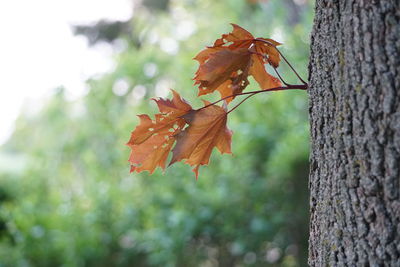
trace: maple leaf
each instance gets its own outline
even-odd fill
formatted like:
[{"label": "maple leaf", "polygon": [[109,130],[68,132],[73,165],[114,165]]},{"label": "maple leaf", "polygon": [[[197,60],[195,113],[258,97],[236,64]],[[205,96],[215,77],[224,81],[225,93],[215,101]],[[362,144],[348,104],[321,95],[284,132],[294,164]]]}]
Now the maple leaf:
[{"label": "maple leaf", "polygon": [[205,101],[206,108],[204,108],[197,110],[192,110],[182,116],[189,125],[185,130],[176,135],[177,142],[172,151],[173,155],[170,165],[174,163],[185,159],[185,163],[195,166],[193,170],[196,176],[196,180],[198,177],[198,172],[200,165],[207,165],[213,149],[215,146],[221,153],[231,153],[231,140],[232,132],[227,127],[227,113],[225,108],[210,104],[209,102]]},{"label": "maple leaf", "polygon": [[[240,93],[246,88],[249,83],[247,77],[251,74],[259,84],[262,89],[267,89],[281,86],[279,79],[267,73],[263,65],[269,63],[275,68],[279,66],[280,59],[280,55],[276,48],[280,43],[270,39],[260,38],[256,38],[250,33],[236,24],[232,24],[233,28],[232,32],[228,34],[223,34],[221,38],[217,39],[212,47],[209,47],[200,52],[195,58],[200,64],[194,78],[195,84],[199,84],[199,95],[211,93],[218,89],[222,98],[231,95]],[[226,100],[229,102],[235,97],[233,97]]]},{"label": "maple leaf", "polygon": [[229,96],[233,94],[241,93],[248,84],[247,76],[249,72],[249,68],[251,64],[251,53],[246,49],[241,49],[233,50],[223,49],[209,55],[209,60],[200,66],[195,78],[197,82],[194,84],[199,84],[199,95],[211,93],[216,90],[220,91],[221,97]]},{"label": "maple leaf", "polygon": [[[127,144],[131,149],[129,160],[131,164],[131,172],[148,170],[152,174],[157,166],[165,170],[166,161],[171,150],[173,155],[169,165],[182,160],[193,168],[197,180],[200,165],[208,165],[212,151],[215,147],[222,153],[231,153],[231,145],[232,133],[227,127],[227,115],[251,96],[263,92],[298,89],[307,90],[308,85],[297,73],[288,61],[282,56],[286,62],[303,84],[299,85],[290,85],[285,83],[286,87],[282,87],[280,80],[267,72],[264,65],[269,64],[275,68],[279,66],[281,53],[275,47],[281,44],[271,39],[254,38],[252,34],[237,25],[233,24],[233,31],[216,40],[213,45],[200,52],[195,58],[200,64],[194,78],[195,84],[199,84],[199,95],[207,94],[218,90],[223,98],[213,103],[204,101],[205,107],[195,110],[172,89],[173,96],[171,100],[162,98],[154,99],[161,113],[156,114],[153,121],[147,114],[139,115],[140,123],[131,134],[131,138]],[[233,100],[234,96],[242,93],[249,83],[247,78],[250,74],[263,89],[242,94],[248,94],[246,98],[227,112],[227,103]],[[219,101],[225,101],[223,107],[215,106]]]},{"label": "maple leaf", "polygon": [[187,123],[181,116],[192,110],[192,108],[176,91],[172,90],[173,95],[172,100],[166,99],[154,99],[161,113],[155,115],[155,120],[151,120],[149,116],[144,114],[138,116],[140,119],[140,123],[131,134],[131,138],[127,144],[131,149],[130,159],[128,160],[131,164],[131,172],[135,171],[140,172],[146,170],[152,174],[157,166],[165,169],[165,164],[169,153],[175,141],[175,135],[181,132]]}]

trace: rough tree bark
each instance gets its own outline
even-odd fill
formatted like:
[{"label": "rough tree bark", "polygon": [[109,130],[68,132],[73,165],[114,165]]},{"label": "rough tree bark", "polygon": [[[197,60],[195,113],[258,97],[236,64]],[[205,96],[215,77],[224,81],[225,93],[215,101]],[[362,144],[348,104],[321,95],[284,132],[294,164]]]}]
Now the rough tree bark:
[{"label": "rough tree bark", "polygon": [[311,213],[309,262],[310,266],[400,266],[400,167],[400,0],[317,0],[314,27],[312,35],[310,70],[310,113],[312,144],[310,176],[310,195]]}]

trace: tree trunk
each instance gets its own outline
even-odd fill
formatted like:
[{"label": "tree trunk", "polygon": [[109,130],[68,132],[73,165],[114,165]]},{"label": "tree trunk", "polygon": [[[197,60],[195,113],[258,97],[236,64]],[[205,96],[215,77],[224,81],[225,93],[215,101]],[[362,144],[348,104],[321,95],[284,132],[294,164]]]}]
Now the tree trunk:
[{"label": "tree trunk", "polygon": [[312,144],[310,176],[310,195],[311,215],[309,261],[310,266],[400,266],[400,181],[400,15],[399,0],[317,0],[314,27],[312,35],[310,70],[310,113]]}]

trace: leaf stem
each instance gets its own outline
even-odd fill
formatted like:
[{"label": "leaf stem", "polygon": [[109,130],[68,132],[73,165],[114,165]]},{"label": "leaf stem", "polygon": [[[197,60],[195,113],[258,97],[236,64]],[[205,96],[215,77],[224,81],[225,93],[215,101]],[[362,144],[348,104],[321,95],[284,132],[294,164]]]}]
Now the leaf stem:
[{"label": "leaf stem", "polygon": [[283,76],[282,78],[280,74],[277,69],[278,68],[273,67],[273,68],[275,72],[279,78],[286,86],[290,86],[292,84],[288,84],[283,78]]},{"label": "leaf stem", "polygon": [[270,45],[275,48],[280,55],[288,65],[295,74],[300,81],[304,84],[307,85],[307,82],[304,81],[291,64],[281,52],[275,45],[268,41],[256,38],[255,41],[258,41],[269,44]]},{"label": "leaf stem", "polygon": [[234,110],[238,107],[244,102],[248,99],[258,93],[254,93],[252,94],[251,94],[246,97],[236,105],[228,111],[227,110],[227,114],[228,114]]},{"label": "leaf stem", "polygon": [[275,48],[285,61],[295,74],[298,78],[303,84],[307,85],[307,82],[304,81],[294,68],[286,58],[280,51],[279,49],[275,47]]}]

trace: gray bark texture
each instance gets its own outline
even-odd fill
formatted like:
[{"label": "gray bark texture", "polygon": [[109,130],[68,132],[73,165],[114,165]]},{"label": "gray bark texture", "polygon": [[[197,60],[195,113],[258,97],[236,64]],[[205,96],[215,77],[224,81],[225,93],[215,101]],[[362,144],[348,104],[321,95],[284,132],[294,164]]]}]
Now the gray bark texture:
[{"label": "gray bark texture", "polygon": [[310,77],[310,110],[311,132],[310,198],[311,218],[309,248],[309,265],[314,266],[400,266],[400,103],[400,0],[316,0],[316,12],[311,41],[311,56],[309,68]]}]

